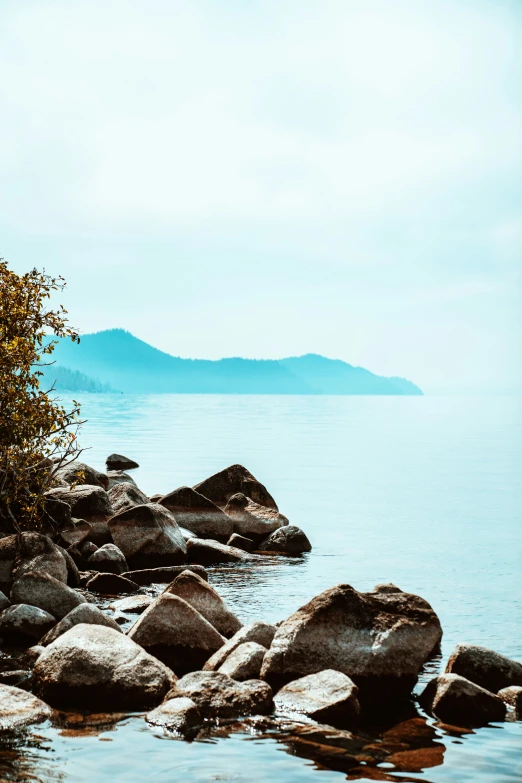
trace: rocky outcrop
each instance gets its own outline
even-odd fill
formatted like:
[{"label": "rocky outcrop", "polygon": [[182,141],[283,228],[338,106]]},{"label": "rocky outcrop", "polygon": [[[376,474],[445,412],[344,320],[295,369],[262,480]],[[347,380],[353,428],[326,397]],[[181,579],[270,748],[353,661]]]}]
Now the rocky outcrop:
[{"label": "rocky outcrop", "polygon": [[187,555],[189,563],[196,563],[204,565],[211,565],[216,563],[250,561],[248,560],[260,560],[260,556],[208,539],[192,539],[187,542]]},{"label": "rocky outcrop", "polygon": [[178,524],[195,533],[197,536],[225,541],[229,538],[233,531],[233,521],[218,506],[198,492],[188,487],[181,487],[162,497],[159,503],[168,509],[175,517]]},{"label": "rocky outcrop", "polygon": [[503,721],[506,713],[506,706],[502,699],[476,684],[457,674],[443,674],[430,681],[420,696],[419,701],[423,708],[443,722],[458,726],[469,727],[477,727],[485,725],[490,722]]},{"label": "rocky outcrop", "polygon": [[135,593],[140,589],[136,583],[121,575],[110,573],[97,573],[88,580],[86,584],[87,590],[103,595],[109,595],[130,594]]},{"label": "rocky outcrop", "polygon": [[38,607],[51,614],[58,619],[62,618],[77,606],[86,602],[85,598],[73,589],[46,573],[29,572],[14,581],[11,593],[11,603],[26,604]]},{"label": "rocky outcrop", "polygon": [[269,714],[273,706],[272,690],[268,684],[260,680],[251,680],[244,682],[237,682],[226,675],[218,672],[211,672],[197,671],[186,675],[180,679],[169,693],[168,698],[188,697],[197,705],[204,718],[217,719],[215,718],[230,719],[246,715]]},{"label": "rocky outcrop", "polygon": [[159,704],[175,681],[174,675],[166,666],[146,652],[129,638],[115,629],[98,625],[80,624],[70,629],[49,645],[36,662],[33,674],[36,693],[53,706],[65,708],[71,707],[96,711],[134,710],[149,709]]},{"label": "rocky outcrop", "polygon": [[248,642],[254,642],[267,649],[271,646],[277,628],[264,622],[257,621],[244,626],[231,638],[213,655],[208,660],[202,668],[207,671],[214,671],[220,668],[230,654],[240,646]]},{"label": "rocky outcrop", "polygon": [[121,482],[116,484],[107,491],[115,514],[132,507],[149,503],[149,498],[133,483],[125,482]]},{"label": "rocky outcrop", "polygon": [[18,637],[22,640],[30,639],[33,640],[38,640],[54,626],[56,622],[55,617],[48,612],[34,606],[26,604],[16,604],[4,609],[0,615],[0,636],[15,641]]},{"label": "rocky outcrop", "polygon": [[266,650],[266,648],[254,642],[245,642],[239,646],[227,656],[223,664],[219,667],[218,671],[238,681],[258,679]]},{"label": "rocky outcrop", "polygon": [[191,733],[199,728],[203,723],[203,719],[199,710],[195,703],[191,699],[184,697],[170,698],[154,710],[148,713],[146,717],[147,722],[155,726],[159,726],[168,730],[184,736]]},{"label": "rocky outcrop", "polygon": [[127,472],[121,471],[112,470],[106,472],[109,480],[109,489],[121,483],[128,483],[134,486],[137,486],[134,480]]},{"label": "rocky outcrop", "polygon": [[201,668],[207,659],[224,644],[225,639],[203,616],[185,601],[177,596],[164,593],[142,614],[128,632],[128,636],[157,658],[165,663],[179,675]]},{"label": "rocky outcrop", "polygon": [[188,568],[194,573],[198,574],[203,580],[208,581],[208,576],[205,568],[200,565],[193,564],[189,567],[185,565],[171,566],[131,571],[125,573],[124,576],[130,579],[140,585],[144,585],[169,583]]},{"label": "rocky outcrop", "polygon": [[295,712],[303,714],[315,720],[339,726],[346,727],[354,726],[357,722],[360,712],[360,705],[357,697],[358,689],[351,679],[341,672],[333,670],[324,670],[291,682],[282,688],[277,694],[274,700],[277,709],[286,712]]},{"label": "rocky outcrop", "polygon": [[299,527],[292,525],[288,525],[277,530],[262,541],[258,547],[259,551],[282,553],[289,555],[300,555],[306,552],[310,552],[312,549],[310,542],[306,535]]},{"label": "rocky outcrop", "polygon": [[139,464],[135,461],[129,458],[119,454],[112,454],[106,458],[106,466],[108,471],[125,471],[135,469],[139,467]]},{"label": "rocky outcrop", "polygon": [[128,564],[121,550],[115,544],[105,544],[88,557],[88,568],[92,570],[97,570],[106,573],[122,574],[128,571]]},{"label": "rocky outcrop", "polygon": [[233,519],[234,531],[243,536],[257,539],[264,538],[279,528],[288,524],[288,519],[277,510],[258,504],[241,492],[230,496],[224,512]]},{"label": "rocky outcrop", "polygon": [[53,642],[64,633],[80,623],[106,626],[115,630],[121,632],[119,627],[116,622],[103,613],[99,608],[92,604],[86,603],[78,606],[70,612],[59,622],[41,638],[40,644],[45,647]]},{"label": "rocky outcrop", "polygon": [[254,543],[253,539],[242,536],[236,533],[233,533],[227,542],[227,546],[238,548],[244,550],[242,551],[251,552],[254,548]]},{"label": "rocky outcrop", "polygon": [[233,635],[241,628],[242,624],[235,614],[230,610],[214,588],[192,571],[186,570],[176,577],[173,581],[163,592],[178,596],[195,608],[223,637],[229,637]]},{"label": "rocky outcrop", "polygon": [[446,669],[446,673],[457,674],[493,693],[510,686],[522,686],[522,664],[485,647],[469,644],[459,643],[450,657]]},{"label": "rocky outcrop", "polygon": [[39,723],[51,717],[52,711],[49,706],[39,699],[22,689],[2,684],[0,687],[0,731],[14,731],[31,724]]},{"label": "rocky outcrop", "polygon": [[187,547],[173,515],[161,505],[148,503],[128,509],[112,517],[108,523],[114,543],[120,548],[132,569],[148,568],[181,564],[186,559]]},{"label": "rocky outcrop", "polygon": [[440,623],[434,611],[426,601],[418,596],[401,592],[389,594],[360,593],[350,586],[342,584],[325,591],[310,601],[280,625],[264,661],[261,676],[274,685],[281,686],[294,679],[326,669],[334,669],[349,676],[359,688],[359,698],[365,701],[382,702],[408,696],[416,682],[421,667],[437,647],[442,635]]},{"label": "rocky outcrop", "polygon": [[64,467],[58,470],[56,475],[67,485],[89,485],[98,486],[107,491],[109,484],[108,476],[83,463],[75,461]]},{"label": "rocky outcrop", "polygon": [[258,504],[277,511],[277,505],[265,486],[258,481],[245,467],[235,464],[211,476],[193,487],[198,492],[219,506],[224,507],[228,502],[231,496],[241,492]]}]

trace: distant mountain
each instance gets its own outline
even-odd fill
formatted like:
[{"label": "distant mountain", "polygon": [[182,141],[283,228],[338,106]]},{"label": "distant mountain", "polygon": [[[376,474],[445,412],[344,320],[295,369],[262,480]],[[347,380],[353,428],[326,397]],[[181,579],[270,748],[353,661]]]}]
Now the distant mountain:
[{"label": "distant mountain", "polygon": [[63,339],[56,347],[54,356],[61,365],[99,379],[124,392],[147,393],[295,394],[422,395],[422,391],[411,382],[401,378],[388,378],[376,375],[365,369],[313,354],[280,360],[258,360],[239,358],[228,358],[215,361],[174,357],[151,346],[121,328],[83,336],[79,345]]},{"label": "distant mountain", "polygon": [[53,385],[55,390],[72,391],[85,391],[97,393],[108,393],[114,391],[109,385],[92,378],[77,370],[73,370],[59,365],[52,365],[42,368],[43,376],[40,380],[40,388],[50,389]]}]

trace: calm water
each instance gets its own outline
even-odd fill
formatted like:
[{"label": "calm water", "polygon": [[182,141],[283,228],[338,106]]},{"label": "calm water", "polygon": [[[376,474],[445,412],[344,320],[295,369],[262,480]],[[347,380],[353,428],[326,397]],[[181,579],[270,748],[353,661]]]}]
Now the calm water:
[{"label": "calm water", "polygon": [[[459,640],[483,644],[522,661],[522,524],[522,406],[518,398],[395,398],[82,395],[87,422],[81,441],[91,447],[83,459],[102,470],[105,456],[115,450],[137,459],[141,466],[133,476],[148,495],[192,484],[229,464],[243,463],[268,487],[283,513],[307,532],[315,549],[303,560],[271,562],[264,566],[214,569],[210,579],[241,619],[280,620],[327,587],[344,581],[363,591],[388,580],[429,600],[441,618],[444,631],[442,663]],[[247,781],[333,781],[345,778],[344,772],[316,767],[299,745],[284,735],[247,725],[189,744],[163,737],[148,728],[140,716],[116,725],[77,732],[41,727],[0,756],[0,780],[126,781],[214,780]],[[433,763],[423,772],[385,764],[372,772],[372,779],[447,781],[520,781],[522,777],[522,723],[507,723],[460,736],[430,726]]]}]

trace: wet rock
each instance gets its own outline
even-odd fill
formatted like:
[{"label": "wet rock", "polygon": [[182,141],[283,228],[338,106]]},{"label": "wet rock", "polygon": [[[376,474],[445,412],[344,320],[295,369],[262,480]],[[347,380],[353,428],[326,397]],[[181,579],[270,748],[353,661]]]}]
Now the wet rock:
[{"label": "wet rock", "polygon": [[127,572],[122,575],[143,586],[153,584],[169,583],[185,570],[189,569],[194,573],[198,574],[203,580],[208,581],[208,576],[205,568],[200,565],[193,564],[189,566],[183,565],[162,567],[149,569],[137,570]]},{"label": "wet rock", "polygon": [[460,675],[493,693],[497,693],[501,689],[514,685],[522,686],[522,664],[485,647],[469,644],[459,643],[451,655],[446,668],[446,673],[452,673]]},{"label": "wet rock", "polygon": [[440,720],[451,725],[476,727],[483,726],[490,722],[503,721],[506,713],[506,706],[502,699],[476,684],[457,674],[443,674],[431,680],[422,693],[419,698],[421,706]]},{"label": "wet rock", "polygon": [[6,595],[4,593],[0,591],[0,612],[10,606],[10,602]]},{"label": "wet rock", "polygon": [[160,703],[175,681],[174,675],[166,666],[146,652],[129,638],[115,629],[97,625],[79,624],[70,629],[49,645],[37,661],[33,673],[36,692],[51,705],[64,708],[71,707],[96,711],[135,710],[149,709]]},{"label": "wet rock", "polygon": [[110,573],[97,573],[86,582],[86,587],[89,591],[104,595],[116,595],[128,593],[136,593],[139,589],[139,585],[127,578],[121,575]]},{"label": "wet rock", "polygon": [[254,548],[254,541],[250,538],[245,537],[238,534],[234,532],[227,542],[227,546],[234,547],[242,550],[247,552],[251,552]]},{"label": "wet rock", "polygon": [[98,471],[84,463],[77,462],[75,461],[57,471],[57,476],[61,479],[68,485],[89,485],[98,486],[107,491],[109,484],[109,480],[107,475]]},{"label": "wet rock", "polygon": [[265,650],[269,648],[276,632],[276,627],[259,621],[244,626],[213,655],[208,660],[202,668],[207,671],[214,671],[219,669],[223,664],[229,655],[240,646],[248,642],[254,642],[265,648]]},{"label": "wet rock", "polygon": [[128,509],[112,517],[108,524],[115,544],[120,548],[130,565],[132,569],[176,565],[186,561],[187,547],[173,515],[161,505],[148,503]]},{"label": "wet rock", "polygon": [[300,555],[306,552],[310,552],[312,548],[309,540],[305,534],[299,527],[292,525],[288,525],[275,531],[261,542],[258,548],[260,551],[279,552],[291,555]]},{"label": "wet rock", "polygon": [[510,686],[500,690],[497,695],[506,704],[514,708],[517,721],[522,718],[522,686]]},{"label": "wet rock", "polygon": [[129,458],[119,454],[111,454],[106,460],[106,466],[108,471],[125,471],[135,469],[139,467],[139,464],[135,461]]},{"label": "wet rock", "polygon": [[204,565],[211,565],[216,563],[231,562],[237,562],[253,560],[259,560],[260,556],[208,539],[192,539],[187,542],[187,555],[189,563],[196,563]]},{"label": "wet rock", "polygon": [[26,690],[30,690],[32,679],[32,673],[30,670],[19,669],[0,672],[0,684],[5,685],[14,686]]},{"label": "wet rock", "polygon": [[357,687],[349,677],[342,673],[334,670],[325,670],[293,681],[282,688],[277,694],[274,701],[278,710],[301,713],[316,720],[341,726],[352,726],[356,724],[360,713]]},{"label": "wet rock", "polygon": [[81,623],[105,626],[120,631],[119,627],[116,622],[104,614],[99,608],[92,604],[86,603],[78,606],[70,612],[59,622],[41,638],[40,645],[46,647],[71,628]]},{"label": "wet rock", "polygon": [[5,731],[13,731],[28,725],[41,722],[51,717],[52,711],[44,702],[34,696],[19,688],[7,685],[0,685],[0,730]]},{"label": "wet rock", "polygon": [[31,605],[21,603],[7,607],[0,615],[0,637],[12,639],[20,637],[26,639],[39,639],[55,625],[56,621],[55,617],[47,611]]},{"label": "wet rock", "polygon": [[196,704],[204,718],[219,718],[228,719],[246,715],[269,714],[273,707],[272,690],[268,684],[260,680],[251,680],[244,682],[239,682],[219,672],[211,672],[197,671],[186,675],[180,679],[169,693],[168,698],[188,697]]},{"label": "wet rock", "polygon": [[219,672],[227,675],[233,679],[239,681],[254,679],[258,679],[266,650],[266,648],[254,642],[245,642],[239,646],[227,656],[224,662],[218,669]]},{"label": "wet rock", "polygon": [[193,489],[186,487],[181,487],[162,497],[159,503],[173,513],[178,523],[198,536],[225,541],[229,538],[233,531],[233,522],[216,504]]},{"label": "wet rock", "polygon": [[275,501],[265,487],[243,466],[235,464],[211,476],[192,488],[212,501],[218,506],[223,507],[227,504],[231,496],[240,493],[245,495],[257,503],[271,509],[278,510]]},{"label": "wet rock", "polygon": [[283,526],[288,524],[288,519],[277,510],[260,505],[242,493],[236,493],[230,497],[225,508],[225,513],[233,519],[234,532],[247,537],[263,538]]},{"label": "wet rock", "polygon": [[88,568],[106,573],[122,574],[128,571],[128,564],[121,550],[115,544],[105,544],[94,552],[88,559]]},{"label": "wet rock", "polygon": [[86,520],[80,519],[72,518],[69,523],[60,529],[60,535],[66,545],[70,546],[82,543],[92,532],[92,527]]},{"label": "wet rock", "polygon": [[149,503],[149,499],[134,483],[124,482],[120,482],[109,489],[108,493],[115,514],[132,507]]},{"label": "wet rock", "polygon": [[153,603],[154,599],[148,595],[132,595],[114,602],[109,608],[119,613],[141,614]]},{"label": "wet rock", "polygon": [[109,489],[119,484],[123,483],[127,483],[132,485],[137,486],[134,480],[127,472],[121,471],[112,470],[106,472],[109,480]]},{"label": "wet rock", "polygon": [[12,535],[0,539],[0,585],[8,593],[14,579],[30,571],[36,571],[49,574],[65,584],[68,578],[68,570],[66,558],[58,546],[52,542],[50,538],[40,534],[27,532],[19,535]]},{"label": "wet rock", "polygon": [[128,636],[179,674],[199,669],[214,652],[224,644],[225,639],[204,617],[184,600],[174,595],[163,593],[145,611],[128,631]]},{"label": "wet rock", "polygon": [[229,637],[233,635],[242,627],[242,623],[229,608],[214,588],[199,576],[190,570],[186,570],[176,577],[170,585],[163,592],[176,595],[183,599],[201,614],[222,636]]},{"label": "wet rock", "polygon": [[279,626],[263,664],[260,676],[275,685],[281,686],[294,679],[326,669],[334,669],[349,676],[359,688],[359,699],[379,703],[407,697],[415,684],[421,667],[438,645],[442,635],[440,623],[431,606],[421,597],[401,592],[388,594],[360,593],[350,586],[342,584],[321,593],[292,615]]},{"label": "wet rock", "polygon": [[146,717],[147,722],[153,725],[162,727],[175,732],[184,736],[194,731],[202,725],[203,719],[196,704],[190,699],[186,697],[170,698],[154,710],[148,713]]},{"label": "wet rock", "polygon": [[13,584],[11,592],[11,602],[18,604],[27,604],[38,607],[51,614],[58,619],[62,618],[77,606],[86,602],[85,598],[76,591],[46,573],[29,572],[17,579]]}]

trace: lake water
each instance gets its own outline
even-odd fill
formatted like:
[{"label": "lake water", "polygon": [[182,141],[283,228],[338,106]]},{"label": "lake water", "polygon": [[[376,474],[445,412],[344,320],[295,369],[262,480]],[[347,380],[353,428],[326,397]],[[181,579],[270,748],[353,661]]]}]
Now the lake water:
[{"label": "lake water", "polygon": [[[308,534],[314,551],[302,559],[269,561],[266,565],[212,569],[210,580],[242,620],[280,620],[326,588],[344,581],[363,591],[387,581],[427,598],[439,615],[444,631],[441,661],[431,663],[421,679],[425,680],[441,667],[458,641],[477,642],[522,661],[522,407],[520,398],[219,396],[159,395],[152,396],[80,395],[86,417],[81,442],[90,448],[81,459],[103,470],[105,457],[114,450],[136,459],[141,467],[133,475],[147,495],[193,484],[231,463],[242,463],[267,486],[284,514]],[[153,732],[139,715],[113,725],[77,730],[40,727],[0,750],[0,780],[83,781],[313,781],[336,781],[347,777],[339,763],[307,753],[306,743],[251,723],[214,732],[202,742],[186,743]],[[522,723],[504,723],[461,735],[428,722],[425,727],[431,734],[421,764],[387,762],[349,779],[416,780],[444,783],[521,781],[522,777]]]}]

